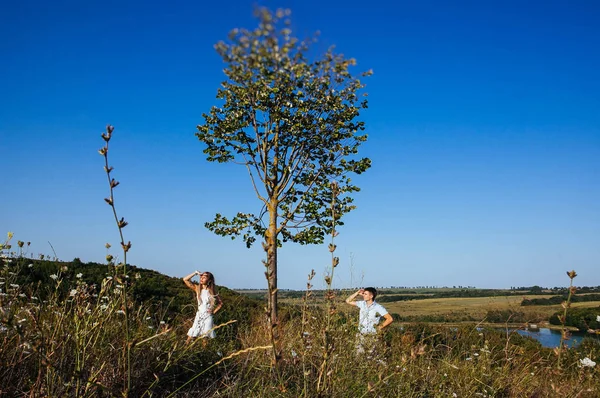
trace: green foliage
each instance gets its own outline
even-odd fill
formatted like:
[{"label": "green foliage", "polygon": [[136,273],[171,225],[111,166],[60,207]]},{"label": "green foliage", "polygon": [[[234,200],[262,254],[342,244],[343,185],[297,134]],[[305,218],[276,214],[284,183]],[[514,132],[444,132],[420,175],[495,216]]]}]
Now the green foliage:
[{"label": "green foliage", "polygon": [[303,244],[322,243],[325,234],[330,232],[334,221],[327,208],[332,196],[332,181],[336,181],[341,195],[337,202],[336,216],[340,217],[354,208],[350,194],[359,190],[350,180],[349,173],[359,174],[369,169],[371,162],[368,158],[354,159],[359,147],[368,137],[357,133],[364,129],[364,123],[356,120],[361,109],[368,107],[366,99],[359,99],[358,93],[364,86],[360,80],[352,76],[349,70],[356,62],[334,52],[332,48],[315,61],[309,61],[310,43],[293,37],[286,11],[278,10],[275,14],[265,9],[258,9],[259,27],[253,30],[237,29],[232,31],[227,42],[219,42],[215,47],[224,62],[227,79],[217,93],[217,99],[224,101],[204,115],[205,123],[198,126],[197,138],[206,145],[205,151],[208,161],[240,163],[246,166],[258,197],[264,206],[257,214],[239,213],[230,219],[219,214],[206,227],[219,235],[235,237],[241,236],[249,247],[256,240],[255,236],[264,237],[266,232],[264,217],[278,224],[276,232],[279,242],[292,241]]},{"label": "green foliage", "polygon": [[[595,308],[570,308],[566,316],[565,323],[566,326],[571,326],[576,327],[581,331],[586,331],[590,329],[596,330],[600,329],[600,322],[598,322],[598,318],[600,315],[600,306]],[[561,325],[560,317],[563,313],[563,311],[558,311],[550,317],[549,322],[554,325]]]},{"label": "green foliage", "polygon": [[501,310],[492,310],[488,311],[485,318],[487,322],[494,323],[506,323],[504,322],[520,323],[529,321],[529,320],[524,312],[511,310]]},{"label": "green foliage", "polygon": [[[124,283],[123,278],[119,275],[115,266],[92,262],[84,263],[77,258],[70,262],[21,258],[14,258],[12,263],[15,270],[19,270],[15,277],[15,283],[23,286],[38,287],[36,294],[40,300],[45,300],[51,295],[56,294],[63,298],[69,297],[70,289],[68,284],[55,285],[52,275],[84,282],[89,286],[100,287],[106,278],[117,281],[120,285]],[[167,318],[172,319],[181,314],[187,317],[193,317],[196,310],[195,298],[193,292],[187,288],[180,278],[170,277],[153,270],[146,269],[128,264],[129,277],[125,279],[126,283],[130,284],[132,297],[138,305],[143,304],[155,309]],[[225,322],[233,319],[248,320],[260,307],[260,302],[254,299],[243,296],[225,287],[219,287],[218,291],[223,301],[233,306],[222,309],[217,316],[219,320]]]}]

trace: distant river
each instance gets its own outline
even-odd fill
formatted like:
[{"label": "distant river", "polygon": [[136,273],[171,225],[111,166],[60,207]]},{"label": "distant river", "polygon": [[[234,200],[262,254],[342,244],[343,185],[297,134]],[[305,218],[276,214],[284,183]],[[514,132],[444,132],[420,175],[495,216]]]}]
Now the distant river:
[{"label": "distant river", "polygon": [[[521,335],[531,337],[537,340],[541,343],[543,347],[549,347],[551,348],[558,347],[561,337],[561,333],[559,330],[555,330],[546,328],[540,328],[539,331],[520,330],[516,331]],[[598,338],[586,333],[572,332],[570,339],[565,342],[568,347],[574,347],[578,345],[583,339],[585,337]]]}]

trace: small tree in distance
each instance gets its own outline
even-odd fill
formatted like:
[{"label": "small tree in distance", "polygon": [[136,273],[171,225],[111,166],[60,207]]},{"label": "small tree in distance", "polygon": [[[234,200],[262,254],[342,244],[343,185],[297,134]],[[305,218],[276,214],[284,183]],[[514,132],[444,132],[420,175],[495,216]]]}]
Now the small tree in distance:
[{"label": "small tree in distance", "polygon": [[[261,207],[256,214],[238,212],[232,219],[217,214],[214,220],[205,224],[208,229],[221,236],[242,237],[249,248],[259,236],[266,252],[266,274],[269,292],[267,308],[275,362],[278,356],[277,277],[277,251],[283,242],[291,241],[302,244],[323,244],[325,235],[331,232],[334,224],[343,225],[338,219],[355,208],[351,194],[360,190],[349,179],[349,173],[361,174],[371,166],[369,158],[356,158],[360,144],[366,141],[367,136],[358,132],[364,130],[364,123],[356,120],[361,109],[368,107],[366,98],[359,98],[358,93],[365,85],[348,71],[357,62],[334,52],[332,48],[316,60],[309,61],[309,47],[314,40],[302,41],[291,35],[289,10],[277,10],[276,14],[263,7],[255,11],[260,24],[255,30],[236,29],[231,32],[227,42],[220,42],[214,46],[226,65],[224,72],[227,77],[217,92],[217,99],[224,101],[221,106],[214,106],[208,114],[203,114],[204,124],[198,125],[196,135],[206,146],[207,161],[232,162],[245,166]],[[335,213],[329,210],[335,186],[338,192]]]}]

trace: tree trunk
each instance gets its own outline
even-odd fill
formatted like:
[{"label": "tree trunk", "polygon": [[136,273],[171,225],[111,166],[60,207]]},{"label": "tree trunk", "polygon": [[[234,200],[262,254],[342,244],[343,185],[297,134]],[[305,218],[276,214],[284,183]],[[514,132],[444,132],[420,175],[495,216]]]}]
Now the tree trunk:
[{"label": "tree trunk", "polygon": [[270,217],[269,226],[266,235],[267,267],[268,295],[268,320],[273,354],[272,361],[275,366],[280,356],[279,343],[278,312],[277,265],[277,205],[270,206],[269,213]]}]

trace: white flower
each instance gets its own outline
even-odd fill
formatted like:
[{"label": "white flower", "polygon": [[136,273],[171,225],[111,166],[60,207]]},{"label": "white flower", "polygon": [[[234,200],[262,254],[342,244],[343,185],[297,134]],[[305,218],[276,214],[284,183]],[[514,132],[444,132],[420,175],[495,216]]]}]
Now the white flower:
[{"label": "white flower", "polygon": [[588,357],[585,358],[580,360],[579,368],[580,367],[588,367],[592,368],[596,366],[596,362],[593,361]]},{"label": "white flower", "polygon": [[471,357],[467,357],[465,360],[467,361],[471,361],[473,359]]},{"label": "white flower", "polygon": [[82,273],[78,273],[76,276],[76,278],[82,278]]},{"label": "white flower", "polygon": [[33,263],[31,263],[27,266],[30,268],[32,268],[34,266]]},{"label": "white flower", "polygon": [[104,311],[105,310],[108,308],[108,305],[104,304],[100,306],[100,309]]},{"label": "white flower", "polygon": [[51,277],[50,278],[54,279],[52,280],[56,280],[58,279],[58,275],[54,274],[53,274],[49,276]]},{"label": "white flower", "polygon": [[457,394],[453,392],[452,395],[453,398],[456,398],[457,396]]},{"label": "white flower", "polygon": [[121,314],[125,314],[125,311],[123,310],[117,310],[116,313]]},{"label": "white flower", "polygon": [[474,356],[479,356],[479,354],[477,353],[473,353]]},{"label": "white flower", "polygon": [[77,290],[76,289],[72,289],[70,292],[70,296],[72,297],[76,295],[77,294]]},{"label": "white flower", "polygon": [[17,284],[10,284],[10,287],[14,288],[18,288],[20,286]]},{"label": "white flower", "polygon": [[598,315],[596,319],[597,322],[600,322],[600,315]]},{"label": "white flower", "polygon": [[22,293],[18,295],[20,296],[19,297],[25,298],[26,296],[26,295]]},{"label": "white flower", "polygon": [[165,324],[165,321],[160,321],[161,326],[162,325]]}]

